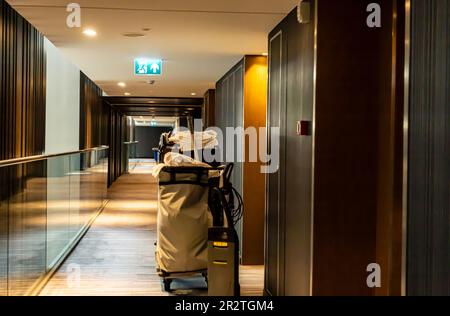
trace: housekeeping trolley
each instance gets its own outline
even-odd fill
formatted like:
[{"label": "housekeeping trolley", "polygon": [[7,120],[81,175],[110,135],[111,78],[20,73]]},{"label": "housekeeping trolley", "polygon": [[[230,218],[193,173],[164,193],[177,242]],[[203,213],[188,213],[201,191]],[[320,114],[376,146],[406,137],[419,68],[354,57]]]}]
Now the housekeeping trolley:
[{"label": "housekeeping trolley", "polygon": [[207,243],[206,238],[210,221],[210,214],[208,210],[208,203],[210,170],[203,167],[164,167],[159,174],[158,181],[159,185],[158,200],[157,239],[156,258],[158,274],[163,278],[164,290],[169,292],[172,280],[177,278],[201,274],[207,279]]},{"label": "housekeeping trolley", "polygon": [[[240,219],[242,212],[242,199],[229,182],[233,167],[232,163],[225,167],[212,168],[200,167],[163,167],[159,173],[158,180],[159,185],[158,200],[158,208],[156,258],[158,274],[163,278],[164,291],[170,291],[173,279],[183,278],[202,274],[209,286],[209,295],[238,295],[239,291],[238,272],[238,237],[233,225]],[[238,207],[234,208],[235,196],[238,202]]]}]

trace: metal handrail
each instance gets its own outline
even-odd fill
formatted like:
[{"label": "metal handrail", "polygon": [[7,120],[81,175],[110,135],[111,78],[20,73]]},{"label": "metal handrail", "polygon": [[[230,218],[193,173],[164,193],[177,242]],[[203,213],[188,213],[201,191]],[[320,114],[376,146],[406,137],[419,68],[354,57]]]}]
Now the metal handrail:
[{"label": "metal handrail", "polygon": [[130,145],[137,144],[140,142],[136,141],[131,141],[129,142],[124,142],[125,145]]},{"label": "metal handrail", "polygon": [[99,147],[96,147],[88,149],[76,151],[60,153],[56,154],[44,155],[39,155],[13,159],[0,161],[0,168],[15,165],[26,163],[46,160],[52,158],[82,153],[97,151],[105,150],[109,149],[109,146],[103,146]]}]

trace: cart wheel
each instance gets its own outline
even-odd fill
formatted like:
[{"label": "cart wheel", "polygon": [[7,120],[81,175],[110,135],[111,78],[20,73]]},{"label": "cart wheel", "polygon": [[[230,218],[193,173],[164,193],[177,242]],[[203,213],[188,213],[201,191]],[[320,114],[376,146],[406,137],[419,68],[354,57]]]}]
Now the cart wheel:
[{"label": "cart wheel", "polygon": [[166,292],[170,292],[171,290],[171,286],[172,280],[170,279],[163,279],[164,291]]}]

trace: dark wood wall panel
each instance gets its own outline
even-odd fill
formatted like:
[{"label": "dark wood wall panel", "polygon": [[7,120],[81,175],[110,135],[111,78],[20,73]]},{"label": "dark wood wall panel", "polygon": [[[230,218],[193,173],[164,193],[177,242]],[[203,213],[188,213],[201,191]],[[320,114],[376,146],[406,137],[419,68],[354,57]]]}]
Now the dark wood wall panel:
[{"label": "dark wood wall panel", "polygon": [[126,171],[126,160],[124,144],[128,139],[129,135],[127,127],[127,116],[107,101],[109,99],[102,97],[103,91],[92,81],[85,74],[81,73],[80,80],[80,150],[103,146],[109,146],[109,164],[108,177],[110,185]]},{"label": "dark wood wall panel", "polygon": [[[299,24],[296,15],[291,14],[287,25],[289,34],[295,34],[285,38],[287,54],[286,101],[285,155],[286,163],[285,192],[286,196],[285,233],[285,256],[291,260],[286,260],[284,264],[285,270],[285,293],[289,295],[298,294],[305,295],[310,293],[311,251],[311,193],[312,149],[313,140],[311,135],[297,136],[297,121],[304,121],[313,122],[313,102],[314,96],[313,81],[309,80],[314,75],[314,16],[309,24]],[[314,12],[314,3],[311,10]]]},{"label": "dark wood wall panel", "polygon": [[[46,89],[46,55],[44,45],[44,38],[39,32],[4,1],[0,0],[0,160],[5,160],[43,154],[45,149]],[[45,252],[40,251],[45,244],[45,234],[36,223],[41,223],[46,208],[32,209],[23,206],[37,203],[46,199],[46,165],[40,161],[21,166],[0,167],[0,295],[23,295],[28,288],[45,269]]]},{"label": "dark wood wall panel", "polygon": [[108,172],[109,186],[115,181],[125,172],[127,160],[126,153],[125,142],[130,141],[130,134],[127,116],[115,106],[111,105],[108,100],[108,98],[102,98],[103,107],[106,112],[106,117],[107,121],[102,123],[102,133],[101,138],[106,137],[106,143],[109,147],[109,168]]},{"label": "dark wood wall panel", "polygon": [[[313,121],[313,86],[314,56],[314,20],[306,24],[299,24],[296,11],[292,11],[269,35],[270,70],[268,126],[273,127],[280,127],[280,163],[278,172],[267,176],[267,241],[267,267],[266,290],[273,295],[310,295],[311,254],[311,185],[312,141],[311,135],[297,136],[297,121]],[[312,3],[312,13],[316,4]]]},{"label": "dark wood wall panel", "polygon": [[[320,1],[318,13],[318,38],[316,110],[314,209],[314,255],[313,295],[400,295],[400,276],[396,268],[400,266],[401,241],[395,233],[402,230],[401,222],[396,220],[403,212],[396,203],[401,197],[394,184],[403,178],[398,176],[399,161],[404,157],[396,154],[396,148],[403,148],[402,136],[396,133],[398,125],[402,126],[403,102],[397,98],[396,81],[396,62],[402,64],[401,56],[396,55],[395,47],[397,22],[400,29],[405,27],[400,18],[395,0],[380,1],[382,16],[382,28],[369,28],[366,24],[368,1]],[[382,278],[380,289],[370,289],[366,283],[367,274],[366,267],[373,262],[381,265]],[[345,23],[335,23],[336,19]],[[403,70],[398,74],[403,78]],[[402,85],[398,89],[403,94]]]},{"label": "dark wood wall panel", "polygon": [[[401,286],[403,115],[403,57],[404,1],[389,0],[379,1],[382,11],[382,28],[370,28],[366,25],[368,0],[350,1],[319,0],[310,1],[313,15],[317,8],[317,16],[308,23],[299,24],[295,9],[269,34],[270,60],[269,108],[268,123],[274,127],[280,127],[280,168],[277,174],[268,175],[266,290],[271,295],[400,295]],[[382,274],[382,288],[374,289],[367,287],[367,268],[370,263],[380,263]],[[309,135],[297,136],[297,124],[301,121],[310,121]],[[313,60],[315,43],[317,50],[316,66]],[[316,69],[316,91],[314,92],[314,65]],[[317,44],[313,41],[316,32]],[[314,110],[314,93],[316,101]]]},{"label": "dark wood wall panel", "polygon": [[412,1],[411,10],[411,66],[410,99],[409,185],[408,228],[407,295],[450,295],[450,167],[450,132],[449,128],[450,108],[450,49],[449,45],[450,31],[450,1],[442,0],[418,1]]},{"label": "dark wood wall panel", "polygon": [[[382,32],[364,27],[367,0],[358,5],[354,2],[325,1],[319,4],[318,28],[321,32],[318,38],[317,85],[315,164],[314,203],[314,237],[313,260],[314,264],[313,291],[314,295],[372,295],[373,290],[366,286],[366,267],[371,263],[376,263],[377,191],[378,121],[379,94],[380,84],[370,77],[378,76],[380,47]],[[338,26],[330,20],[336,17],[347,21]]]},{"label": "dark wood wall panel", "polygon": [[285,208],[285,185],[284,181],[285,177],[285,144],[284,140],[285,130],[285,117],[280,113],[286,113],[286,102],[285,85],[286,83],[285,68],[286,43],[283,39],[285,34],[283,28],[285,21],[269,35],[269,87],[267,115],[268,141],[268,147],[267,151],[270,156],[273,153],[271,149],[272,127],[280,127],[280,163],[277,172],[266,175],[266,247],[265,270],[265,290],[270,295],[284,295],[284,263],[285,258],[284,254]]},{"label": "dark wood wall panel", "polygon": [[45,147],[45,103],[46,57],[44,45],[44,38],[39,32],[4,1],[0,0],[0,127],[0,160],[43,154]]},{"label": "dark wood wall panel", "polygon": [[108,145],[109,110],[109,108],[103,101],[102,96],[103,92],[93,81],[88,78],[85,74],[81,73],[80,78],[80,150],[92,148],[104,145]]},{"label": "dark wood wall panel", "polygon": [[204,98],[204,103],[202,109],[202,118],[204,127],[206,130],[206,128],[215,126],[215,98],[216,90],[214,89],[210,89],[205,93]]}]

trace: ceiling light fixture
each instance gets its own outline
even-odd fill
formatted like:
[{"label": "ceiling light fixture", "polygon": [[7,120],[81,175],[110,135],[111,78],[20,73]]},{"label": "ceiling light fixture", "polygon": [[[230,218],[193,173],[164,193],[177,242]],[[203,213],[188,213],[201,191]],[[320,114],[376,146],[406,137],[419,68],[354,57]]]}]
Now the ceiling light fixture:
[{"label": "ceiling light fixture", "polygon": [[124,82],[120,82],[119,81],[118,86],[122,87],[126,87],[126,83]]},{"label": "ceiling light fixture", "polygon": [[262,56],[268,56],[268,53],[262,53]]},{"label": "ceiling light fixture", "polygon": [[97,36],[97,32],[93,29],[87,28],[88,29],[84,29],[84,31],[82,33],[87,36],[89,37],[93,37]]},{"label": "ceiling light fixture", "polygon": [[128,92],[125,92],[124,95],[126,96],[130,96],[132,94]]},{"label": "ceiling light fixture", "polygon": [[198,94],[194,92],[193,93],[192,91],[191,96],[196,96]]}]

